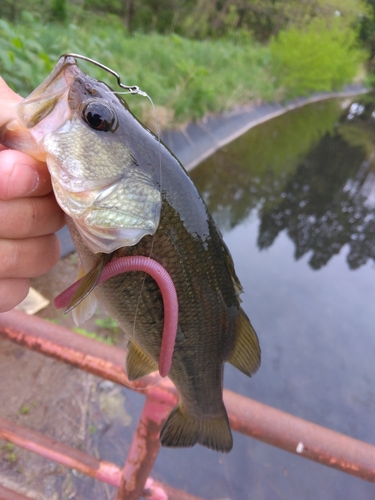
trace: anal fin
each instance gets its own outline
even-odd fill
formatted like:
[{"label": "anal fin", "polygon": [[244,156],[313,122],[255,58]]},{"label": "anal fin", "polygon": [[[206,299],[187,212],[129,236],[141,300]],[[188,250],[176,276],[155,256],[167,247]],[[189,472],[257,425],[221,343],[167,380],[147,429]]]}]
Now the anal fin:
[{"label": "anal fin", "polygon": [[126,370],[128,378],[131,381],[135,380],[151,373],[157,370],[158,368],[157,364],[148,356],[133,342],[129,341],[127,350],[126,365]]},{"label": "anal fin", "polygon": [[261,354],[259,343],[257,336],[248,318],[242,309],[240,309],[236,324],[236,336],[234,349],[227,361],[246,375],[250,376],[254,374],[260,366]]},{"label": "anal fin", "polygon": [[75,325],[78,326],[83,323],[91,317],[93,316],[99,304],[94,294],[89,294],[85,299],[81,300],[77,306],[72,310],[72,315]]}]

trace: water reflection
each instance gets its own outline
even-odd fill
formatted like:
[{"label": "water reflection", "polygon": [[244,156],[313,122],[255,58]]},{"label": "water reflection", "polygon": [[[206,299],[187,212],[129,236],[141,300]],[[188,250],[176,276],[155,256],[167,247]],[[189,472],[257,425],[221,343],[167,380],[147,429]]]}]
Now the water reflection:
[{"label": "water reflection", "polygon": [[285,229],[289,237],[295,245],[295,256],[297,260],[308,252],[312,252],[309,263],[312,268],[318,269],[325,265],[333,255],[337,254],[345,244],[349,244],[350,250],[347,260],[351,268],[356,268],[367,262],[368,258],[375,258],[374,233],[375,209],[365,206],[366,198],[362,190],[364,184],[371,176],[371,163],[365,161],[365,152],[362,147],[349,145],[338,133],[333,136],[326,135],[300,165],[288,181],[281,195],[281,199],[270,209],[261,209],[260,214],[261,221],[258,239],[258,244],[261,249],[271,246],[278,234]]},{"label": "water reflection", "polygon": [[281,232],[285,231],[294,244],[296,260],[311,251],[309,265],[314,269],[320,269],[347,244],[349,248],[347,261],[350,268],[354,269],[375,258],[375,146],[374,141],[375,133],[374,104],[367,96],[357,108],[361,112],[353,113],[353,108],[339,100],[332,100],[303,107],[257,127],[200,165],[192,175],[218,225],[224,231],[234,227],[249,216],[252,211],[258,214],[260,220],[258,243],[260,249],[269,248]]}]

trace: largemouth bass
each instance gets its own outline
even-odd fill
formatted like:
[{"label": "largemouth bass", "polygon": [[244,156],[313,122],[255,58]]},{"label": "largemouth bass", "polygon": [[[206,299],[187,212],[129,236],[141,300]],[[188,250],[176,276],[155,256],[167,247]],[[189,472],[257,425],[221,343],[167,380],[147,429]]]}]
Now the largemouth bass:
[{"label": "largemouth bass", "polygon": [[[179,392],[179,403],[169,416],[161,432],[161,441],[164,446],[185,447],[199,443],[214,450],[229,452],[232,447],[232,438],[227,415],[222,398],[223,368],[225,361],[230,363],[250,377],[260,365],[260,350],[258,340],[249,320],[240,305],[239,295],[242,290],[229,252],[204,203],[183,167],[167,148],[133,116],[125,102],[106,85],[88,76],[79,69],[74,58],[63,55],[53,71],[42,84],[17,106],[15,118],[0,130],[0,143],[47,161],[56,198],[67,215],[67,223],[85,272],[99,269],[103,260],[133,255],[150,257],[160,263],[169,273],[177,291],[179,310],[177,336],[169,375]],[[93,294],[124,331],[129,339],[126,367],[129,379],[133,380],[156,370],[159,357],[164,314],[161,294],[155,280],[141,272],[132,272],[116,276],[94,288]]]}]

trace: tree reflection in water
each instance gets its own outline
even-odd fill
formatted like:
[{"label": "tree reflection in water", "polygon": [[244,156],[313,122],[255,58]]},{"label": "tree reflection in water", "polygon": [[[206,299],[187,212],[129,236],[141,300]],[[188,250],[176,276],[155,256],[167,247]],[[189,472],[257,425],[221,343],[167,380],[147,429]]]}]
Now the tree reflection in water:
[{"label": "tree reflection in water", "polygon": [[349,250],[347,261],[350,269],[356,269],[371,259],[375,260],[375,139],[374,103],[368,96],[362,99],[365,106],[363,115],[348,118],[348,108],[343,115],[340,105],[343,101],[333,100],[303,107],[257,127],[200,165],[192,175],[219,227],[224,231],[241,224],[251,213],[258,213],[260,220],[258,243],[260,250],[271,246],[280,232],[285,230],[295,245],[295,259],[299,258],[311,251],[309,265],[314,269],[320,269],[347,244]]},{"label": "tree reflection in water", "polygon": [[269,210],[260,213],[261,220],[258,244],[261,249],[270,247],[280,231],[285,230],[295,245],[295,256],[297,260],[308,252],[313,252],[308,264],[316,270],[322,267],[347,244],[350,250],[347,259],[350,268],[354,269],[366,263],[369,258],[375,259],[375,207],[366,202],[369,188],[374,183],[373,165],[366,158],[366,152],[363,147],[350,145],[342,136],[336,133],[333,137],[326,135],[315,149],[310,153],[288,181],[282,194],[282,199]]}]

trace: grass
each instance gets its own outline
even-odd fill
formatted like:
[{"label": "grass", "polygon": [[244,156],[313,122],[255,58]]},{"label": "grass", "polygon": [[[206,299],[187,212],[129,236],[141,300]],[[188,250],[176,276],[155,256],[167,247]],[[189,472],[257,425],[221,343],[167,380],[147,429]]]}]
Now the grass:
[{"label": "grass", "polygon": [[111,345],[115,345],[117,339],[116,338],[114,332],[111,333],[107,336],[103,336],[95,332],[93,332],[81,327],[75,327],[74,326],[73,331],[79,334],[92,339]]},{"label": "grass", "polygon": [[103,317],[105,318],[99,318],[95,319],[95,324],[98,326],[112,331],[112,334],[116,334],[115,335],[119,333],[119,329],[118,325],[115,320],[108,316]]},{"label": "grass", "polygon": [[15,463],[17,461],[17,457],[15,452],[15,448],[13,444],[14,443],[7,443],[5,447],[6,454],[5,459],[11,463]]},{"label": "grass", "polygon": [[[119,328],[116,322],[109,315],[104,317],[95,319],[95,325],[101,329],[107,330],[107,333],[98,333],[94,331],[89,331],[88,329],[80,327],[74,327],[73,330],[77,333],[86,337],[111,345],[115,345],[117,341],[117,336],[119,332]],[[45,320],[56,324],[60,324],[60,320],[56,318],[45,318]],[[21,407],[20,414],[27,414],[29,411],[24,411]]]},{"label": "grass", "polygon": [[[151,97],[155,104],[160,128],[168,128],[185,122],[202,118],[205,114],[225,111],[248,102],[275,101],[282,97],[292,97],[316,91],[329,90],[351,82],[367,55],[355,49],[355,36],[352,32],[322,27],[316,24],[304,32],[293,29],[281,33],[268,45],[262,45],[254,41],[250,36],[198,41],[183,38],[175,34],[165,35],[136,33],[131,37],[118,20],[112,17],[101,19],[92,15],[89,19],[67,25],[55,23],[40,23],[28,13],[24,13],[22,24],[13,24],[0,18],[0,73],[12,88],[22,95],[27,95],[47,76],[55,65],[60,55],[67,52],[76,52],[98,60],[118,72],[123,83],[137,85]],[[137,95],[125,97],[132,111],[149,126],[154,123],[154,112],[147,98]],[[88,63],[78,62],[84,71],[116,88],[116,81],[111,75]]]},{"label": "grass", "polygon": [[24,405],[20,408],[19,413],[21,415],[28,415],[30,411],[30,407],[26,405]]},{"label": "grass", "polygon": [[[44,79],[54,66],[62,53],[77,52],[96,59],[119,72],[124,83],[138,85],[149,94],[157,107],[168,111],[162,113],[167,123],[160,123],[163,127],[201,117],[208,112],[224,111],[236,105],[255,100],[272,100],[275,92],[268,69],[269,49],[254,42],[243,44],[227,41],[197,41],[185,39],[173,34],[168,36],[136,34],[130,37],[121,27],[112,28],[102,23],[89,30],[86,26],[50,24],[43,25],[27,17],[22,24],[13,24],[0,19],[0,73],[12,88],[25,96]],[[131,107],[141,119],[152,115],[151,106],[148,100],[140,96],[132,96],[127,99]],[[80,63],[82,69],[93,76],[104,80],[112,86],[116,85],[115,79],[92,65]]]}]

